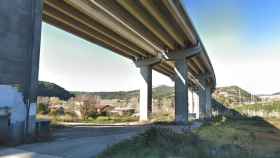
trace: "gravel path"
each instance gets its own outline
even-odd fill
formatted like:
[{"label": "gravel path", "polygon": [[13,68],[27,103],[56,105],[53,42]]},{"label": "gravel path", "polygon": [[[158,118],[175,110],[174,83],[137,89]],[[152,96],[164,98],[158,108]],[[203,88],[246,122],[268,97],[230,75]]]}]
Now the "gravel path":
[{"label": "gravel path", "polygon": [[0,158],[61,158],[94,158],[97,154],[101,152],[110,146],[123,140],[129,138],[138,134],[146,129],[146,127],[140,127],[136,126],[132,127],[112,127],[77,127],[61,129],[55,132],[54,136],[55,140],[50,142],[42,143],[28,144],[19,146],[15,148],[7,148],[0,150]]},{"label": "gravel path", "polygon": [[[42,143],[29,144],[18,146],[14,148],[8,148],[0,149],[0,158],[94,158],[98,154],[110,146],[123,140],[128,139],[142,132],[151,127],[150,125],[146,126],[141,125],[127,126],[99,126],[85,125],[87,126],[79,125],[72,125],[74,126],[56,130],[53,135],[54,139],[53,141]],[[186,126],[164,125],[151,125],[157,127],[171,128],[178,133],[197,128],[202,125],[199,123],[193,123],[190,127]]]}]

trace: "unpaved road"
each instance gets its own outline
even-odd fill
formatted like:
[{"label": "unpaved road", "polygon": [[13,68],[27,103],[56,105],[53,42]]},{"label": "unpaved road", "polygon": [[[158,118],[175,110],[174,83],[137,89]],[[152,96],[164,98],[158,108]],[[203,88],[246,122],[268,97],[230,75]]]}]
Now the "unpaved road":
[{"label": "unpaved road", "polygon": [[127,139],[139,133],[144,131],[147,127],[143,126],[97,126],[88,126],[86,127],[76,127],[61,129],[57,130],[54,134],[54,140],[50,142],[22,145],[15,148],[11,148],[5,149],[0,150],[0,157],[3,158],[57,158],[61,157],[66,158],[94,158],[97,154],[101,152],[109,146],[118,142],[122,140]]},{"label": "unpaved road", "polygon": [[[86,126],[74,125],[70,128],[65,128],[56,130],[53,136],[54,140],[50,142],[23,145],[13,148],[8,148],[0,149],[0,158],[93,158],[108,147],[116,143],[121,141],[132,137],[142,132],[151,127],[150,125],[144,125],[122,126],[100,126],[88,125]],[[202,123],[195,123],[190,126],[166,126],[168,125],[159,126],[157,127],[162,127],[171,128],[175,131],[179,132],[200,127]]]}]

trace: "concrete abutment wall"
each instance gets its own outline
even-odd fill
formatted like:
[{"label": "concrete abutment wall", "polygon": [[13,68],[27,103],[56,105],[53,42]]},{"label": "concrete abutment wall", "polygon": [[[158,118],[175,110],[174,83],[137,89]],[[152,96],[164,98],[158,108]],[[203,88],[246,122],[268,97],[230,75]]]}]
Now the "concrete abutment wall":
[{"label": "concrete abutment wall", "polygon": [[[43,1],[41,0],[1,0],[0,3],[0,75],[0,114],[3,119],[3,123],[8,121],[8,129],[0,129],[0,132],[8,132],[8,138],[6,138],[10,143],[14,144],[21,143],[25,135],[33,135],[35,130],[36,104],[36,90],[38,79],[40,46],[41,32],[41,27],[42,19],[41,21]],[[27,118],[27,110],[29,112]],[[4,109],[10,109],[7,111]]]}]

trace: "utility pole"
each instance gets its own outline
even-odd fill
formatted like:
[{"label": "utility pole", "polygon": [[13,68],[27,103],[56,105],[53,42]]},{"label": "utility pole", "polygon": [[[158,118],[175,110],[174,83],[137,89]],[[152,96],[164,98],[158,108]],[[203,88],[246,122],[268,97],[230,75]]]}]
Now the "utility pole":
[{"label": "utility pole", "polygon": [[241,92],[239,88],[239,104],[241,105],[242,104],[241,101]]}]

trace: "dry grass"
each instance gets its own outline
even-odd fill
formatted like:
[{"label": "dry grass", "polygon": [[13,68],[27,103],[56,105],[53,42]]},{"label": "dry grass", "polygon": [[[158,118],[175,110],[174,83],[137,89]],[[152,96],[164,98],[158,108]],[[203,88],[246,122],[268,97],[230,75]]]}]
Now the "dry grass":
[{"label": "dry grass", "polygon": [[195,158],[267,158],[279,158],[280,154],[280,134],[279,130],[262,119],[252,118],[242,118],[244,119],[235,120],[223,119],[210,123],[206,123],[205,125],[191,133],[187,133],[179,134],[167,129],[152,129],[132,139],[124,141],[111,147],[102,153],[98,158],[140,158],[144,157],[159,158],[169,158],[173,157],[180,158],[188,157]]}]

